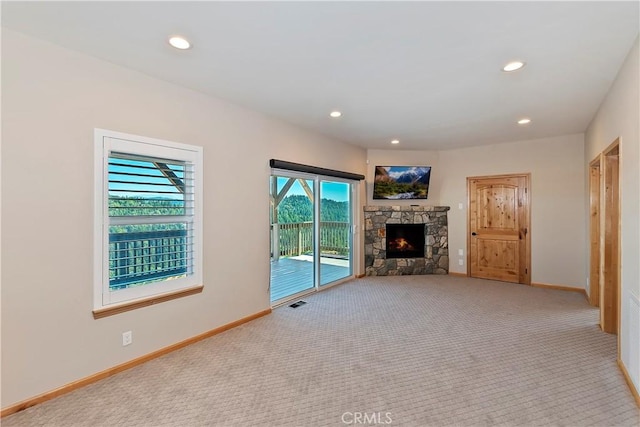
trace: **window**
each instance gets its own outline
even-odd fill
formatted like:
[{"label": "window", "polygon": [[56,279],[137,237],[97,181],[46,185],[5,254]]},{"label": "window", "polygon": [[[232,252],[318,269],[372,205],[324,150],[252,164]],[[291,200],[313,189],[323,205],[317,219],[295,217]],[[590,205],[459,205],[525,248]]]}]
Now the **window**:
[{"label": "window", "polygon": [[95,133],[96,147],[95,172],[96,196],[94,316],[99,317],[106,313],[111,314],[196,292],[202,288],[201,252],[202,148],[188,145],[96,129]]}]

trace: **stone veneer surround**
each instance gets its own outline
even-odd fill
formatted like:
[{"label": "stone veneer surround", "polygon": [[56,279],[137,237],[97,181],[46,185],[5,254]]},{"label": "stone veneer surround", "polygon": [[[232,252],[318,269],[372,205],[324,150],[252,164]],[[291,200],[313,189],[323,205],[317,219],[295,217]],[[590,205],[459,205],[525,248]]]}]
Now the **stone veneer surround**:
[{"label": "stone veneer surround", "polygon": [[[364,206],[365,234],[365,272],[366,276],[393,275],[448,274],[449,266],[448,241],[448,230],[447,211],[451,208],[447,206]],[[386,259],[386,223],[409,224],[425,224],[425,258],[408,258]]]}]

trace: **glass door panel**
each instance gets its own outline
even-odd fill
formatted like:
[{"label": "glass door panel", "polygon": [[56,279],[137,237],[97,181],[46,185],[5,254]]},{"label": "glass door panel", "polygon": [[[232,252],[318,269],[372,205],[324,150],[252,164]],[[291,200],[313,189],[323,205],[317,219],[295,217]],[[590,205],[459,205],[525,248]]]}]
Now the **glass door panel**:
[{"label": "glass door panel", "polygon": [[302,176],[293,174],[289,176],[271,175],[271,262],[270,293],[271,303],[302,292],[312,290],[315,286],[315,275],[314,262],[315,258],[314,243],[314,181]]},{"label": "glass door panel", "polygon": [[352,235],[351,231],[352,221],[351,190],[351,184],[344,182],[320,180],[320,195],[319,252],[320,286],[351,276],[352,272]]}]

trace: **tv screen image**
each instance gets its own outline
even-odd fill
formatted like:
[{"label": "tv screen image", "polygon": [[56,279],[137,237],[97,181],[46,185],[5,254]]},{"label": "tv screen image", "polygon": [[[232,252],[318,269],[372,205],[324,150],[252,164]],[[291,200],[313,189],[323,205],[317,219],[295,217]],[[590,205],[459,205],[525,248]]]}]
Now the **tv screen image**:
[{"label": "tv screen image", "polygon": [[376,166],[375,171],[373,191],[373,199],[427,199],[429,186],[431,166]]}]

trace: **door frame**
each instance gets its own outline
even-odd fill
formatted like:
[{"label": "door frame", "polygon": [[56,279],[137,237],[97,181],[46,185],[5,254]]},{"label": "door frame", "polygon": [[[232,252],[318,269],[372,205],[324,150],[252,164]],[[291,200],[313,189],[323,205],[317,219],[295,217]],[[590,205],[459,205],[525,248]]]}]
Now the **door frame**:
[{"label": "door frame", "polygon": [[[524,194],[520,195],[522,199],[522,204],[524,224],[520,224],[520,229],[525,228],[523,241],[524,247],[524,256],[520,256],[520,266],[519,283],[527,285],[531,285],[531,173],[517,173],[513,174],[507,174],[467,177],[467,223],[466,232],[467,254],[466,258],[467,268],[467,276],[471,278],[471,244],[469,236],[470,234],[471,212],[470,208],[471,204],[470,183],[471,180],[493,179],[506,178],[523,178],[525,182],[525,190]],[[524,274],[521,272],[524,267]]]},{"label": "door frame", "polygon": [[621,235],[620,231],[621,219],[620,162],[620,146],[618,138],[602,152],[602,202],[601,235],[602,248],[600,252],[601,259],[600,284],[600,326],[603,331],[618,335],[618,354],[620,350],[619,339],[621,294]]}]

